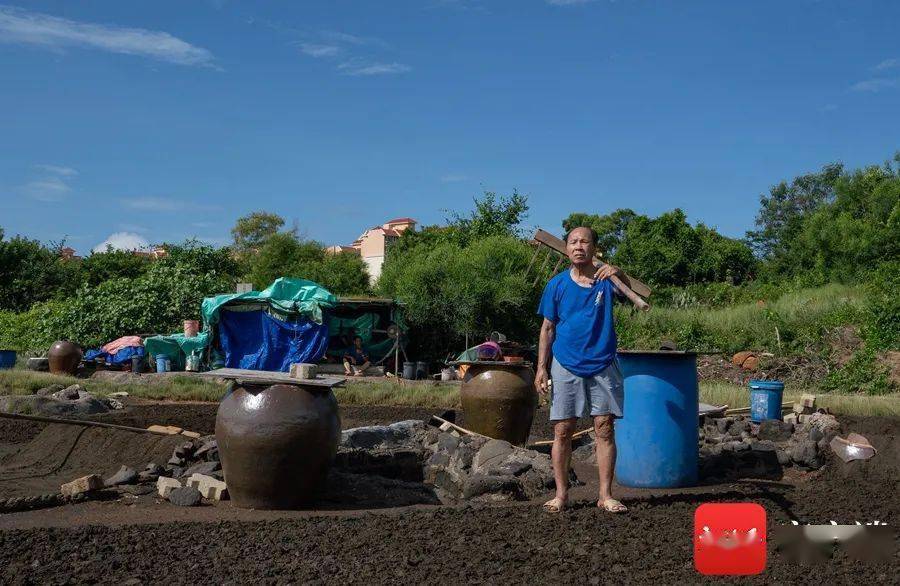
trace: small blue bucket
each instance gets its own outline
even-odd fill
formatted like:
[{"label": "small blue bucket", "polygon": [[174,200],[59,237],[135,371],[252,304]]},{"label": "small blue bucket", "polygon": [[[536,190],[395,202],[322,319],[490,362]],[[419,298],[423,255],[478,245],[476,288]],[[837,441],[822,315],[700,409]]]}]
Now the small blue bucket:
[{"label": "small blue bucket", "polygon": [[157,373],[163,373],[169,371],[169,359],[167,355],[163,354],[155,355],[156,369]]},{"label": "small blue bucket", "polygon": [[750,409],[751,421],[756,422],[760,422],[767,419],[782,419],[782,405],[784,385],[782,381],[767,381],[754,379],[749,381],[750,395]]},{"label": "small blue bucket", "polygon": [[17,353],[13,350],[0,350],[0,369],[11,369],[15,366],[17,358]]}]

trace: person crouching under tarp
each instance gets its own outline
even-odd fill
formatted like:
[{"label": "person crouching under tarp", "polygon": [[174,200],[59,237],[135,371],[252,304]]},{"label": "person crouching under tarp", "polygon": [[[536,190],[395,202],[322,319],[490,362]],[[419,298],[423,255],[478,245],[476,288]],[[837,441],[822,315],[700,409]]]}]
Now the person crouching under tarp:
[{"label": "person crouching under tarp", "polygon": [[343,363],[346,375],[362,376],[370,365],[370,361],[368,356],[364,351],[362,345],[362,338],[359,336],[354,336],[353,340],[353,344],[345,353],[343,357]]}]

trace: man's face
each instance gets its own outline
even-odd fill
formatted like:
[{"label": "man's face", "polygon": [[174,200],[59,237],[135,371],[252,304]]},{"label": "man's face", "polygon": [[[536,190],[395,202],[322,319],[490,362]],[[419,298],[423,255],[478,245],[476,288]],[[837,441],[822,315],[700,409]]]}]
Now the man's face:
[{"label": "man's face", "polygon": [[360,338],[356,338],[355,337],[354,342],[355,347],[360,348],[362,344],[362,342]]},{"label": "man's face", "polygon": [[586,228],[577,228],[570,231],[566,244],[566,248],[568,257],[573,264],[581,264],[592,261],[595,253],[595,247],[590,230]]}]

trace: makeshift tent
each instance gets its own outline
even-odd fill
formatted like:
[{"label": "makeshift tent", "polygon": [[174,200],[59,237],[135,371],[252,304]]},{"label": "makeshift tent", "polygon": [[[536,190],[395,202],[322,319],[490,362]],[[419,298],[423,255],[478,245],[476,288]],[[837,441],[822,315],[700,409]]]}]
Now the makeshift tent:
[{"label": "makeshift tent", "polygon": [[187,338],[180,334],[147,338],[145,344],[148,355],[168,354],[176,368],[183,368],[185,355],[195,352],[207,355],[211,366],[288,372],[291,362],[317,362],[324,355],[328,342],[328,328],[324,322],[326,310],[338,303],[335,296],[314,282],[301,279],[279,278],[265,290],[214,296],[203,300],[201,310],[204,325],[203,330],[197,337]]},{"label": "makeshift tent", "polygon": [[402,307],[391,299],[371,298],[355,298],[345,297],[340,299],[338,304],[327,312],[326,319],[330,337],[327,355],[334,360],[340,360],[345,352],[350,348],[354,336],[361,336],[363,348],[373,363],[380,363],[393,356],[396,344],[403,346],[404,341],[402,335],[406,329]]}]

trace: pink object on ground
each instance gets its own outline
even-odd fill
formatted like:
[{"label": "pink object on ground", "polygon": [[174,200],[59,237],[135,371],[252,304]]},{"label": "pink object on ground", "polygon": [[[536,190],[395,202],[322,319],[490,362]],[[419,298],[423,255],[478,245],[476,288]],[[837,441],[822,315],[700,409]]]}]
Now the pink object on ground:
[{"label": "pink object on ground", "polygon": [[143,342],[140,336],[123,336],[101,347],[101,350],[112,355],[117,353],[121,349],[125,347],[143,346]]},{"label": "pink object on ground", "polygon": [[193,337],[197,336],[199,329],[199,320],[184,320],[184,333],[185,337]]}]

